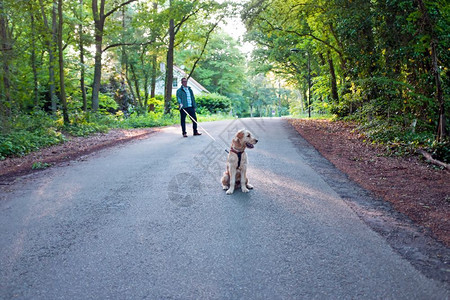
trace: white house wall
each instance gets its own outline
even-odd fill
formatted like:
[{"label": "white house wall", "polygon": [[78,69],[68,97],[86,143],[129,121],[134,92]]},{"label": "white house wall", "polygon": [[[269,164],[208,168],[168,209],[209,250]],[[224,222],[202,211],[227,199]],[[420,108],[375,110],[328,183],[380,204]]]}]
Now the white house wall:
[{"label": "white house wall", "polygon": [[[177,89],[181,87],[181,80],[183,77],[187,77],[186,73],[180,69],[178,67],[174,66],[173,75],[174,80],[173,83],[172,91],[172,95],[176,95],[176,93]],[[210,92],[206,90],[206,89],[197,82],[194,79],[190,78],[187,85],[193,90],[195,96],[196,95],[208,93]],[[164,95],[165,91],[164,92],[165,82],[164,77],[160,77],[156,79],[155,90],[155,94],[158,95]]]}]

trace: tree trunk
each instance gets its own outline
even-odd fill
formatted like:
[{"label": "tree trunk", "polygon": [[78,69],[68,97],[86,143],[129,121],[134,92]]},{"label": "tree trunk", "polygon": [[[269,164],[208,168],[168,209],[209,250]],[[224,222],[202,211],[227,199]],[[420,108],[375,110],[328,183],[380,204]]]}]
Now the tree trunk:
[{"label": "tree trunk", "polygon": [[438,43],[438,41],[434,33],[433,26],[432,24],[426,8],[422,0],[419,0],[419,5],[422,11],[425,22],[430,34],[431,38],[430,46],[431,50],[432,66],[432,72],[434,76],[436,87],[436,100],[439,106],[439,117],[436,135],[438,141],[440,141],[447,136],[446,128],[446,124],[445,105],[443,94],[442,81],[440,75],[439,68],[437,62],[437,52],[436,48]]},{"label": "tree trunk", "polygon": [[101,82],[102,55],[102,47],[104,28],[105,16],[104,12],[105,4],[105,0],[100,0],[100,11],[98,5],[98,0],[92,0],[92,7],[94,22],[94,35],[95,45],[94,68],[94,74],[92,92],[92,109],[94,112],[98,110],[99,106],[99,94]]},{"label": "tree trunk", "polygon": [[138,0],[129,0],[122,3],[111,10],[105,14],[105,0],[100,0],[100,11],[98,5],[98,0],[92,0],[92,8],[94,23],[95,35],[95,55],[94,78],[92,92],[92,110],[97,111],[99,107],[99,94],[101,82],[102,55],[102,46],[104,30],[104,26],[106,18],[111,15],[116,11],[121,8]]},{"label": "tree trunk", "polygon": [[46,31],[46,35],[45,40],[47,45],[47,49],[49,57],[49,64],[48,68],[49,74],[49,89],[51,105],[50,108],[54,114],[56,111],[56,106],[57,102],[55,90],[54,65],[54,51],[55,43],[56,21],[55,4],[53,1],[52,12],[52,28],[50,28],[45,10],[44,4],[42,0],[39,0],[43,20]]},{"label": "tree trunk", "polygon": [[49,75],[50,87],[51,107],[52,111],[56,114],[57,106],[57,100],[55,84],[56,82],[54,71],[54,64],[55,58],[53,52],[56,46],[57,40],[57,5],[56,0],[53,0],[52,9],[52,19],[51,38],[49,50]]},{"label": "tree trunk", "polygon": [[331,55],[331,54],[328,50],[327,60],[328,62],[331,79],[331,96],[332,100],[335,104],[339,103],[339,98],[337,84],[336,75],[334,67],[334,64]]},{"label": "tree trunk", "polygon": [[148,108],[149,92],[149,86],[148,88],[149,80],[149,74],[147,66],[146,68],[145,57],[146,47],[145,45],[142,49],[140,57],[142,69],[143,69],[144,81],[144,96],[143,103],[144,107]]},{"label": "tree trunk", "polygon": [[80,72],[80,86],[82,94],[83,106],[83,111],[86,112],[87,110],[87,98],[85,84],[85,70],[84,55],[84,51],[83,30],[83,18],[84,20],[83,13],[83,0],[80,0],[80,9],[81,9],[80,13],[79,34],[79,40],[80,62],[81,67]]},{"label": "tree trunk", "polygon": [[441,83],[441,78],[439,73],[439,69],[437,65],[436,41],[433,41],[431,44],[432,51],[431,52],[433,63],[433,71],[435,79],[436,85],[436,99],[439,105],[439,117],[436,135],[438,141],[443,140],[447,135],[446,128],[446,124],[445,105],[443,95],[443,89]]},{"label": "tree trunk", "polygon": [[167,55],[166,73],[165,84],[165,94],[164,101],[165,105],[164,114],[169,114],[171,107],[172,92],[173,74],[173,66],[174,46],[175,36],[174,25],[174,21],[172,18],[169,22],[169,45]]},{"label": "tree trunk", "polygon": [[156,83],[157,61],[157,56],[155,53],[152,57],[152,63],[151,88],[150,98],[154,98],[155,96]]},{"label": "tree trunk", "polygon": [[31,31],[31,64],[33,76],[33,83],[34,105],[36,109],[39,105],[39,99],[38,82],[37,73],[36,52],[36,43],[35,20],[32,2],[29,3],[30,7],[30,11]]},{"label": "tree trunk", "polygon": [[[154,98],[155,96],[156,83],[157,73],[157,57],[156,53],[152,55],[152,62],[151,81],[151,85],[150,98]],[[155,1],[153,4],[153,7],[154,11],[157,11],[158,5],[159,4]]]},{"label": "tree trunk", "polygon": [[128,74],[128,62],[125,67],[125,78],[128,86],[132,95],[133,101],[133,105],[136,106],[137,106],[137,99],[133,89],[131,81]]},{"label": "tree trunk", "polygon": [[5,119],[11,115],[11,107],[12,105],[10,93],[11,86],[10,79],[10,70],[9,68],[10,64],[9,60],[12,49],[12,41],[10,32],[8,26],[7,14],[6,14],[3,1],[0,1],[0,28],[1,50],[3,59],[2,62],[3,66],[2,67],[3,73],[2,75],[3,79],[2,94],[0,104],[2,120],[3,122],[3,116]]},{"label": "tree trunk", "polygon": [[[134,83],[135,89],[135,91],[139,107],[142,108],[143,106],[142,98],[141,98],[139,81],[136,74],[134,67],[133,63],[129,64],[131,72],[132,79]],[[130,86],[130,89],[132,89],[132,86]]]},{"label": "tree trunk", "polygon": [[425,27],[426,33],[430,35],[431,39],[430,45],[431,51],[430,55],[432,60],[432,73],[434,76],[436,87],[436,100],[439,106],[439,115],[438,124],[436,132],[436,138],[439,142],[447,136],[446,130],[446,126],[445,105],[443,95],[443,91],[439,69],[437,62],[437,52],[436,47],[438,43],[437,39],[434,33],[433,26],[432,22],[429,16],[426,6],[422,0],[417,0],[420,12],[421,12]]},{"label": "tree trunk", "polygon": [[[132,86],[129,85],[129,81],[127,76],[128,68],[128,58],[125,45],[122,45],[121,50],[121,74],[122,80],[127,82],[128,86],[132,93],[133,99],[135,99],[134,96],[132,89]],[[122,10],[122,27],[121,38],[121,42],[124,43],[125,39],[125,33],[126,23],[125,12],[123,8]]]},{"label": "tree trunk", "polygon": [[58,27],[58,38],[57,40],[58,44],[59,62],[60,92],[61,104],[62,102],[63,116],[64,124],[69,124],[69,119],[67,109],[67,105],[65,89],[64,70],[63,48],[62,43],[63,18],[62,9],[62,0],[58,0],[58,20],[59,18]]}]

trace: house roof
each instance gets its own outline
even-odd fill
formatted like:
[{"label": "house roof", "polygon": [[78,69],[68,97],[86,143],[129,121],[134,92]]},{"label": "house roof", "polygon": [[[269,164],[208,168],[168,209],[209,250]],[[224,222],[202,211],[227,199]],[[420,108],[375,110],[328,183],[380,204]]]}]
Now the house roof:
[{"label": "house roof", "polygon": [[[194,85],[200,90],[203,92],[210,93],[208,90],[199,83],[192,77],[189,78],[189,83],[192,85]],[[173,69],[182,74],[182,76],[187,78],[188,76],[188,74],[182,69],[175,65],[173,65]]]}]

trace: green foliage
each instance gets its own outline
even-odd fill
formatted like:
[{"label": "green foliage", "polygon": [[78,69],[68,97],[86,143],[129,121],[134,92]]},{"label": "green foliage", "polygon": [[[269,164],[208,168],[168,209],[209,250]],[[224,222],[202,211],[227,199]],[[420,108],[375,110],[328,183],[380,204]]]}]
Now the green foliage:
[{"label": "green foliage", "polygon": [[100,110],[96,113],[77,111],[72,112],[70,115],[70,120],[71,120],[69,124],[64,124],[61,117],[57,120],[58,128],[61,131],[73,136],[88,136],[94,133],[101,132],[108,132],[110,128],[116,127],[119,122],[122,118],[124,114],[118,114],[114,115],[108,114]]},{"label": "green foliage", "polygon": [[9,156],[22,156],[34,151],[45,147],[63,142],[67,139],[58,131],[55,121],[44,113],[39,111],[30,115],[21,115],[16,117],[12,120],[10,132],[0,135],[0,159],[4,159]]},{"label": "green foliage", "polygon": [[60,134],[62,133],[57,132],[52,128],[47,128],[39,130],[35,130],[31,132],[24,130],[19,130],[7,135],[0,136],[0,159],[4,159],[8,156],[22,156],[27,154],[31,152],[45,147],[63,142],[66,139]]},{"label": "green foliage", "polygon": [[[443,1],[424,1],[427,18],[416,1],[400,0],[388,1],[294,0],[275,0],[265,3],[263,10],[259,0],[251,0],[244,7],[243,16],[250,31],[246,37],[258,46],[253,53],[258,70],[269,70],[299,88],[304,100],[309,93],[308,78],[311,83],[311,97],[314,110],[326,110],[323,103],[329,102],[329,111],[339,117],[359,121],[371,127],[373,120],[383,123],[378,137],[377,130],[367,133],[384,142],[407,132],[411,123],[415,123],[415,132],[422,133],[432,136],[437,127],[440,101],[436,96],[436,79],[432,70],[431,43],[436,43],[436,53],[444,100],[450,97],[450,78],[447,65],[450,65],[450,41],[448,33],[450,29],[449,6]],[[291,111],[298,112],[303,103],[291,103]],[[450,101],[444,101],[447,121],[450,115]],[[336,89],[339,95],[331,95]]]},{"label": "green foliage", "polygon": [[156,113],[163,113],[164,111],[164,97],[160,95],[156,95],[154,98],[150,98],[148,102],[149,108],[151,108],[150,110]]},{"label": "green foliage", "polygon": [[109,131],[109,127],[105,125],[101,125],[93,122],[88,122],[90,123],[73,124],[67,125],[62,128],[63,131],[70,135],[75,136],[88,136],[94,133],[102,132],[105,133]]},{"label": "green foliage", "polygon": [[[206,48],[203,59],[199,61],[198,65],[194,71],[193,77],[212,93],[219,93],[228,96],[235,93],[240,93],[245,84],[245,57],[238,48],[238,44],[231,36],[221,31],[212,35],[209,43]],[[181,63],[186,65],[190,65],[189,58],[195,57],[195,55],[187,55],[182,53],[182,59],[184,55],[188,56]],[[189,50],[184,50],[184,52],[189,52]]]},{"label": "green foliage", "polygon": [[417,149],[423,149],[428,152],[431,153],[434,158],[449,163],[450,161],[450,140],[445,140],[440,142],[436,141],[433,134],[429,132],[416,133],[412,128],[405,128],[394,123],[388,123],[384,120],[379,119],[361,124],[358,128],[367,138],[367,140],[380,145],[384,145],[389,154],[400,156],[414,154]]},{"label": "green foliage", "polygon": [[41,169],[45,169],[51,166],[50,164],[41,162],[34,162],[32,166],[32,169],[35,170]]},{"label": "green foliage", "polygon": [[161,112],[157,113],[153,112],[149,112],[151,113],[141,115],[137,114],[133,114],[128,118],[121,122],[120,127],[125,128],[141,128],[161,126],[165,126],[174,124],[179,122],[179,117],[174,115],[165,115]]},{"label": "green foliage", "polygon": [[229,112],[231,108],[231,101],[229,98],[216,93],[212,93],[210,94],[204,94],[196,96],[197,109],[200,114],[209,113]]},{"label": "green foliage", "polygon": [[110,113],[114,112],[118,109],[119,105],[117,103],[111,96],[101,93],[100,92],[99,99],[99,108],[100,112],[110,112]]}]

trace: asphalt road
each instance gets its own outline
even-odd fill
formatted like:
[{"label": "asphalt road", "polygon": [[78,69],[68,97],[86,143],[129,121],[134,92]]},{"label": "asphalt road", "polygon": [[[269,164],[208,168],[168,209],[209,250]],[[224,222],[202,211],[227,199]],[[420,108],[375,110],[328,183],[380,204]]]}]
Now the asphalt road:
[{"label": "asphalt road", "polygon": [[[281,119],[240,119],[202,124],[217,141],[212,141],[205,133],[198,137],[182,138],[179,126],[166,128],[147,139],[112,148],[70,163],[21,178],[13,184],[2,187],[0,194],[0,299],[448,299],[450,295],[446,285],[425,276],[393,250],[380,235],[372,231],[304,159],[298,146],[291,139],[295,132]],[[238,190],[231,196],[221,189],[220,178],[225,168],[226,149],[236,131],[245,126],[260,139],[255,148],[247,150],[250,162],[248,176],[255,189],[246,194]]]}]

